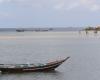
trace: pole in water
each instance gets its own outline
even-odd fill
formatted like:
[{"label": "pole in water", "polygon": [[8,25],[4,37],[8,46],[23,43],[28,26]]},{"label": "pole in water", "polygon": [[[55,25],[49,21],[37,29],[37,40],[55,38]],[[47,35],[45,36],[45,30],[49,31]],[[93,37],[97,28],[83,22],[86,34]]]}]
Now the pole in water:
[{"label": "pole in water", "polygon": [[1,69],[0,71],[0,75],[2,73]]},{"label": "pole in water", "polygon": [[85,30],[86,34],[87,36],[88,34],[88,30]]}]

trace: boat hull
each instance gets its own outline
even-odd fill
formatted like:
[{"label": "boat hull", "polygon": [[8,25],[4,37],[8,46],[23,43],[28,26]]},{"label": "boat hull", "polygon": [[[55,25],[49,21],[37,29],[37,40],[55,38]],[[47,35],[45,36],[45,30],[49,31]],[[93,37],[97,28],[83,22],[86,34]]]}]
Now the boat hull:
[{"label": "boat hull", "polygon": [[[7,67],[9,68],[1,67],[0,66],[0,71],[3,72],[17,73],[18,72],[34,72],[39,71],[37,72],[44,71],[53,71],[54,70],[64,62],[70,57],[66,57],[68,58],[61,60],[48,63],[46,65],[40,66],[27,67],[23,68],[25,67],[12,68]],[[9,65],[10,65],[10,64],[9,63]]]}]

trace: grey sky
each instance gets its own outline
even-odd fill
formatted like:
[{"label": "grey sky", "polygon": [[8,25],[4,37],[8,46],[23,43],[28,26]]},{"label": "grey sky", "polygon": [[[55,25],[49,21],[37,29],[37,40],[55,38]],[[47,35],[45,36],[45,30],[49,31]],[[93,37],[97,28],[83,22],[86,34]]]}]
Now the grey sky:
[{"label": "grey sky", "polygon": [[39,26],[58,27],[63,27],[76,26],[74,27],[83,26],[89,26],[87,25],[94,26],[99,25],[100,21],[100,1],[98,0],[0,0],[0,27],[32,27]]}]

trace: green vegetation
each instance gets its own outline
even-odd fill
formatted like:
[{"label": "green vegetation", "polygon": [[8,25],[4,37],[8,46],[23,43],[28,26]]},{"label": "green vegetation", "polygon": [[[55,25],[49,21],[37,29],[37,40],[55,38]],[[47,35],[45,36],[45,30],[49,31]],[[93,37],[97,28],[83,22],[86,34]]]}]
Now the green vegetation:
[{"label": "green vegetation", "polygon": [[93,30],[100,31],[100,26],[94,27],[90,27],[90,26],[86,28],[83,30],[88,31],[92,31]]}]

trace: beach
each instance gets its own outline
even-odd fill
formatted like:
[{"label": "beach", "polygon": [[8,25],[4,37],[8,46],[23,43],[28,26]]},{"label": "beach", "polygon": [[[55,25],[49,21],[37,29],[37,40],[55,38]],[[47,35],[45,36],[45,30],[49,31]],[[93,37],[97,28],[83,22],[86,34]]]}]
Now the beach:
[{"label": "beach", "polygon": [[[100,37],[100,32],[99,30],[97,34],[94,33],[94,31],[88,31],[88,33],[87,35],[85,31],[64,31],[50,32],[40,32],[42,31],[38,32],[32,32],[28,31],[30,32],[26,31],[28,32],[0,32],[0,39],[16,39],[20,38],[18,39],[23,38],[27,38],[25,39],[32,38],[43,38],[44,37],[49,38],[53,38],[54,37],[55,39],[55,35],[56,35],[56,39],[58,37],[59,38],[60,37],[73,38],[81,38],[79,37],[83,38],[81,37],[86,38],[84,37],[89,38],[93,38],[91,37],[95,38],[95,36],[98,37]],[[55,34],[54,36],[53,34],[54,34]],[[89,37],[86,37],[87,36]]]}]

